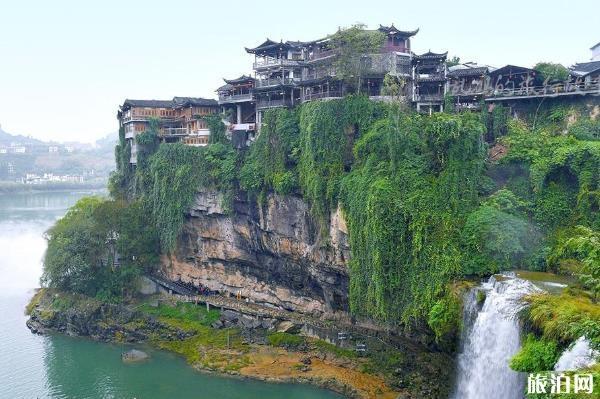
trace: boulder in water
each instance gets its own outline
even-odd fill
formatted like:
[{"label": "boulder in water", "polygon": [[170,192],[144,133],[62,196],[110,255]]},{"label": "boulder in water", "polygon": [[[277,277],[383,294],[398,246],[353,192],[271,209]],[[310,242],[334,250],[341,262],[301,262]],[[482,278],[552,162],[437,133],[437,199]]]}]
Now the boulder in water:
[{"label": "boulder in water", "polygon": [[122,353],[122,360],[125,362],[137,362],[146,360],[150,357],[147,353],[140,350],[134,349]]}]

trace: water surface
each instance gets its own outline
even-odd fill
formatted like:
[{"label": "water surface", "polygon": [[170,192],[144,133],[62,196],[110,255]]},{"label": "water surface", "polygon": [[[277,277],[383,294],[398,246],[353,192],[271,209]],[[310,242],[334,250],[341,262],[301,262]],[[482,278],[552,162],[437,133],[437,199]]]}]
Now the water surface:
[{"label": "water surface", "polygon": [[90,192],[72,193],[34,193],[11,195],[0,195],[0,398],[127,398],[150,399],[170,398],[227,399],[292,399],[341,398],[336,394],[305,385],[273,384],[198,373],[175,355],[146,348],[151,355],[151,360],[136,364],[123,364],[120,357],[123,346],[96,342],[83,338],[74,338],[60,335],[40,336],[31,334],[25,325],[26,317],[22,311],[38,285],[41,272],[41,260],[46,245],[43,234],[77,199]]}]

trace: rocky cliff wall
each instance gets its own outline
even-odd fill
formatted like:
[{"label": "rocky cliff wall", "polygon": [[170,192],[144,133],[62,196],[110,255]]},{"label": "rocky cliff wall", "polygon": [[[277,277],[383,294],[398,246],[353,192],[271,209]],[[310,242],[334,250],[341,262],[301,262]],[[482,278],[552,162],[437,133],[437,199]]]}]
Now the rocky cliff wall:
[{"label": "rocky cliff wall", "polygon": [[162,272],[169,278],[189,282],[234,295],[238,293],[252,301],[300,312],[326,316],[347,311],[348,274],[346,264],[349,254],[347,231],[340,209],[331,215],[329,236],[325,238],[320,236],[318,227],[311,218],[308,206],[300,197],[269,194],[261,205],[243,198],[235,198],[232,211],[229,215],[221,208],[222,198],[221,193],[204,191],[198,194],[186,220],[176,251],[173,255],[163,258]]}]

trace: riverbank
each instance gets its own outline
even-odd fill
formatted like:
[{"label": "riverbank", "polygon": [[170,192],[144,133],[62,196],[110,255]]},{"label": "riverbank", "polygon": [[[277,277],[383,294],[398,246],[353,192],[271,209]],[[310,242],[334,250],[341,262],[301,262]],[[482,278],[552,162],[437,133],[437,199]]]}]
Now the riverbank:
[{"label": "riverbank", "polygon": [[252,319],[228,310],[210,309],[193,304],[179,304],[153,300],[140,303],[124,305],[105,304],[91,298],[42,289],[35,295],[27,309],[30,316],[27,324],[31,331],[41,334],[54,331],[74,336],[84,336],[107,342],[147,343],[155,347],[174,352],[184,357],[197,370],[274,382],[293,382],[308,383],[334,391],[351,398],[445,398],[450,382],[451,359],[445,355],[425,352],[417,353],[386,348],[379,349],[369,343],[369,353],[360,357],[349,342],[346,348],[333,345],[321,340],[300,334],[300,326],[294,323],[270,319]]},{"label": "riverbank", "polygon": [[19,194],[45,192],[68,192],[82,190],[95,190],[106,189],[107,184],[107,180],[103,180],[94,182],[80,183],[57,182],[38,184],[27,184],[12,182],[0,182],[0,195]]}]

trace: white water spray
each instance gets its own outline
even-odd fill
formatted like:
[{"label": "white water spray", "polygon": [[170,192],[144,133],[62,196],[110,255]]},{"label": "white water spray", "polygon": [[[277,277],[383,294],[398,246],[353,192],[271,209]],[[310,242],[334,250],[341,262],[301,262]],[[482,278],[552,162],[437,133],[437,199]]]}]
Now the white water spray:
[{"label": "white water spray", "polygon": [[573,345],[564,351],[554,367],[554,371],[563,371],[576,370],[589,367],[596,363],[596,359],[600,354],[592,349],[591,349],[589,340],[588,340],[583,336],[577,339]]},{"label": "white water spray", "polygon": [[476,298],[476,292],[472,289],[465,301],[464,326],[461,344],[461,351],[458,357],[457,381],[455,391],[452,397],[456,399],[480,399],[484,398],[505,399],[519,399],[523,397],[525,382],[525,375],[511,370],[509,366],[510,358],[520,349],[520,332],[517,314],[525,306],[521,300],[524,295],[539,291],[531,282],[518,278],[512,273],[507,273],[500,276],[493,276],[479,288],[484,291],[486,297],[481,309]]}]

